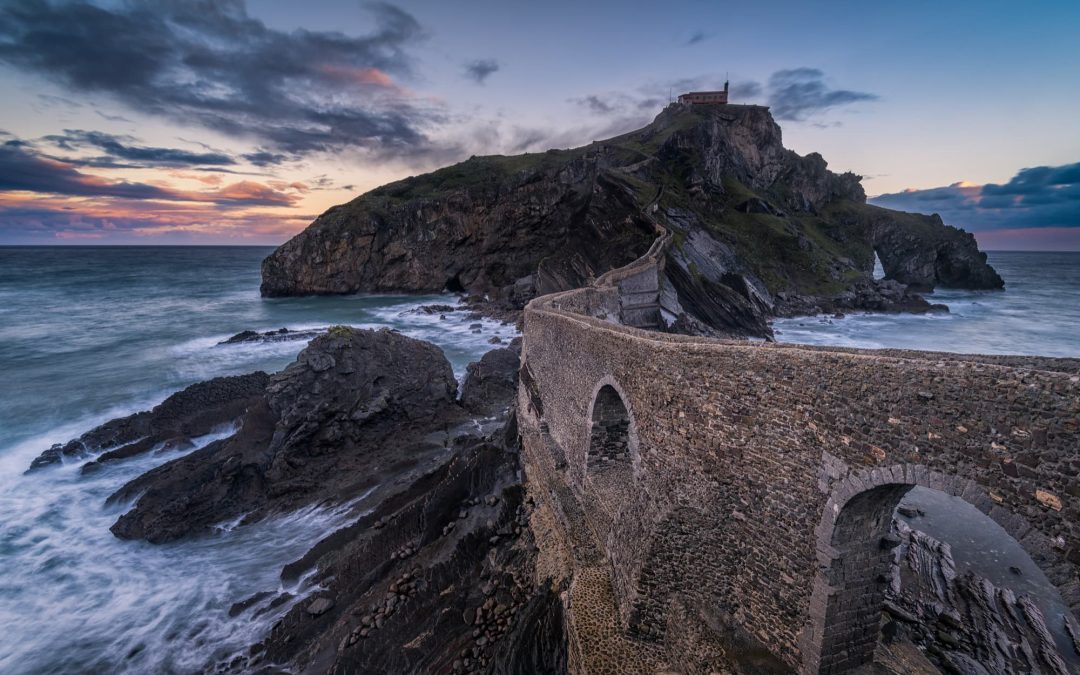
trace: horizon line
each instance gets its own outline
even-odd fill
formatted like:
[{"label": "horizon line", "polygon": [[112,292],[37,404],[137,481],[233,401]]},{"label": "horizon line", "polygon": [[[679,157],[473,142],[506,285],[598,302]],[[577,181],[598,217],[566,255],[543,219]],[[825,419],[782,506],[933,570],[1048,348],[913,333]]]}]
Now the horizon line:
[{"label": "horizon line", "polygon": [[[277,248],[287,243],[275,244],[266,244],[200,243],[83,243],[6,243],[0,242],[0,248],[147,248],[225,248]],[[1016,249],[980,248],[979,251],[987,253],[997,252],[1004,253],[1080,253],[1080,248],[1063,250],[1057,249]]]}]

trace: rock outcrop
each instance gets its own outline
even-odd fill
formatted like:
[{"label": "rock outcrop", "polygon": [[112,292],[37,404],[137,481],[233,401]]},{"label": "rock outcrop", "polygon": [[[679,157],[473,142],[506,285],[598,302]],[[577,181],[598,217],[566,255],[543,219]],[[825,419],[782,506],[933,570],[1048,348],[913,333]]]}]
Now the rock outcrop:
[{"label": "rock outcrop", "polygon": [[172,395],[153,409],[110,421],[65,444],[57,444],[45,451],[31,463],[29,470],[33,471],[70,460],[79,460],[96,455],[96,461],[83,466],[84,472],[99,468],[102,463],[135,456],[159,447],[166,449],[191,448],[191,438],[205,435],[241,417],[250,406],[260,399],[269,377],[266,373],[256,372],[248,375],[220,377],[193,385]]},{"label": "rock outcrop", "polygon": [[246,523],[308,504],[352,504],[357,518],[343,528],[328,533],[301,558],[285,566],[281,576],[288,587],[301,578],[319,590],[302,600],[273,587],[236,602],[228,614],[238,622],[274,616],[273,627],[258,643],[207,668],[222,672],[275,672],[284,666],[306,672],[566,673],[569,660],[560,589],[536,577],[537,542],[528,523],[533,504],[522,489],[514,406],[521,341],[490,352],[469,367],[460,402],[450,365],[437,347],[387,330],[365,331],[336,327],[316,339],[283,372],[214,380],[187,388],[150,412],[109,423],[83,437],[87,443],[145,433],[147,429],[191,429],[176,420],[201,419],[219,409],[218,418],[234,418],[235,404],[222,393],[242,388],[244,405],[236,434],[154,469],[120,489],[109,501],[137,500],[112,528],[115,535],[158,543],[210,531],[216,523],[241,519]]},{"label": "rock outcrop", "polygon": [[436,346],[406,337],[389,330],[370,331],[336,327],[313,341],[288,368],[269,377],[262,392],[241,417],[236,434],[161,466],[128,483],[109,498],[111,503],[135,500],[135,506],[118,519],[111,531],[120,538],[163,542],[210,530],[215,524],[244,516],[247,523],[273,512],[321,501],[344,503],[384,480],[389,467],[403,467],[427,461],[445,452],[450,428],[466,419],[456,400],[457,385],[448,362]]},{"label": "rock outcrop", "polygon": [[994,585],[987,579],[971,571],[958,572],[948,544],[937,540],[897,519],[894,523],[894,535],[899,542],[886,608],[886,615],[877,660],[887,665],[894,661],[893,652],[896,644],[912,643],[934,664],[925,671],[978,675],[993,673],[1030,673],[1040,675],[1067,675],[1071,671],[1047,627],[1049,621],[1071,621],[1071,617],[1046,617],[1030,597]]},{"label": "rock outcrop", "polygon": [[517,387],[517,374],[520,358],[521,338],[516,338],[509,347],[489,351],[483,355],[480,361],[468,365],[461,393],[461,403],[469,411],[480,414],[488,414],[500,412],[515,398]]},{"label": "rock outcrop", "polygon": [[867,205],[858,175],[831,173],[820,154],[801,156],[783,147],[781,132],[766,107],[733,105],[691,107],[674,104],[643,129],[580,148],[514,156],[475,157],[454,166],[387,185],[331,209],[264,261],[262,293],[272,295],[382,291],[464,291],[489,299],[484,311],[519,308],[534,295],[582,286],[590,279],[643,255],[660,230],[673,234],[665,273],[682,315],[667,326],[726,334],[767,335],[779,293],[836,303],[835,298],[853,292],[851,309],[896,310],[921,307],[917,300],[898,302],[876,294],[871,277],[876,250],[890,280],[909,287],[904,296],[939,285],[973,288],[1000,288],[1002,283],[968,233],[944,225],[938,217],[900,213]]}]

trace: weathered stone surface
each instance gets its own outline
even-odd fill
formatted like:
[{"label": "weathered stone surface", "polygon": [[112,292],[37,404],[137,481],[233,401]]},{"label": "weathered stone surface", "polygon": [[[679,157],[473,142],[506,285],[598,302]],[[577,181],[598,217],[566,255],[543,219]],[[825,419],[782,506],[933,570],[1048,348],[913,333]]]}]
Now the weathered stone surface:
[{"label": "weathered stone surface", "polygon": [[319,597],[314,600],[307,606],[305,611],[312,616],[320,616],[334,607],[335,603],[333,599],[323,597]]},{"label": "weathered stone surface", "polygon": [[1043,505],[1056,511],[1061,511],[1063,507],[1063,503],[1061,499],[1052,493],[1042,490],[1035,490],[1035,498]]}]

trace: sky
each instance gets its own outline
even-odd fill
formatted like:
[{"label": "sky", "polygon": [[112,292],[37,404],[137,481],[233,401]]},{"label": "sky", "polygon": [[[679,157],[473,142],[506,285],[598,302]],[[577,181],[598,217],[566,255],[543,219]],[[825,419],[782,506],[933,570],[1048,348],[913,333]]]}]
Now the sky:
[{"label": "sky", "polygon": [[792,150],[822,153],[832,170],[860,173],[873,204],[941,215],[947,223],[972,231],[987,249],[1080,250],[1080,39],[1080,2],[1065,0],[875,3],[782,1],[548,2],[306,0],[302,3],[273,0],[0,0],[0,244],[281,244],[325,210],[379,185],[481,154],[508,154],[584,144],[644,125],[681,91],[719,87],[729,77],[733,102],[768,104]]}]

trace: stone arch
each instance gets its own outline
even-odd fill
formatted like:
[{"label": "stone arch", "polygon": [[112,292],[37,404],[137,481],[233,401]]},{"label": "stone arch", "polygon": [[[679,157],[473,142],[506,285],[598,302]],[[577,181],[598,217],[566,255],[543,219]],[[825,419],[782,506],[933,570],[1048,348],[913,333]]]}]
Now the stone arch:
[{"label": "stone arch", "polygon": [[[895,541],[889,537],[893,513],[902,498],[914,487],[921,486],[963,499],[996,522],[1017,542],[1065,598],[1069,597],[1064,586],[1078,571],[1054,551],[1050,538],[1032,527],[1025,518],[995,504],[983,487],[968,478],[946,475],[915,464],[888,467],[854,472],[834,486],[815,533],[818,568],[810,601],[809,620],[800,640],[804,675],[832,675],[850,672],[872,660],[877,643],[881,616]],[[1069,602],[1075,616],[1078,609],[1076,602]]]},{"label": "stone arch", "polygon": [[607,542],[615,532],[620,513],[632,499],[634,492],[628,488],[636,484],[639,468],[638,436],[631,406],[621,386],[609,375],[594,385],[586,418],[585,448],[578,468],[585,512],[598,542]]},{"label": "stone arch", "polygon": [[632,477],[636,478],[640,470],[639,440],[633,412],[629,400],[622,387],[611,375],[604,377],[593,387],[586,418],[588,426],[582,471],[582,477],[608,463],[617,463],[620,467],[630,467]]}]

